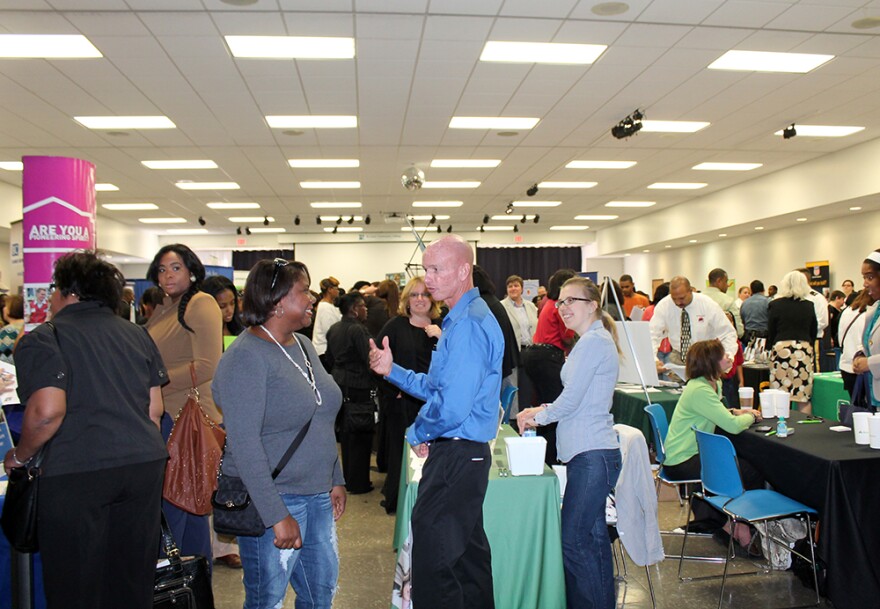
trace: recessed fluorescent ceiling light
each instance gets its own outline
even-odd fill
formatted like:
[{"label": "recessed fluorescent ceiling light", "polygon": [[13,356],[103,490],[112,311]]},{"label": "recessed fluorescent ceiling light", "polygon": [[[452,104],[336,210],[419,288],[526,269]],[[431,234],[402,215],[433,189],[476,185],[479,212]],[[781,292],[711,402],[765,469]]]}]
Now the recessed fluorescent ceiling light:
[{"label": "recessed fluorescent ceiling light", "polygon": [[490,129],[494,130],[509,129],[531,129],[541,120],[537,118],[497,117],[453,117],[450,122],[449,128],[454,129]]},{"label": "recessed fluorescent ceiling light", "polygon": [[709,126],[710,122],[690,121],[671,121],[649,120],[642,120],[642,132],[649,132],[686,133],[692,133]]},{"label": "recessed fluorescent ceiling light", "polygon": [[429,189],[468,189],[480,187],[481,182],[477,181],[427,181],[423,183],[422,188]]},{"label": "recessed fluorescent ceiling light", "polygon": [[433,159],[429,167],[436,168],[493,168],[498,166],[501,162],[500,160],[490,159]]},{"label": "recessed fluorescent ceiling light", "polygon": [[337,226],[335,227],[326,227],[322,230],[329,233],[336,232],[362,232],[362,227]]},{"label": "recessed fluorescent ceiling light", "polygon": [[[844,137],[862,131],[866,127],[858,126],[834,126],[812,125],[806,125],[796,124],[797,136],[826,137]],[[779,130],[773,134],[783,136],[783,130]]]},{"label": "recessed fluorescent ceiling light", "polygon": [[119,191],[119,187],[111,183],[95,183],[95,190],[98,192]]},{"label": "recessed fluorescent ceiling light", "polygon": [[232,190],[239,189],[240,185],[235,182],[204,182],[178,181],[174,185],[183,190]]},{"label": "recessed fluorescent ceiling light", "polygon": [[408,232],[412,230],[421,231],[436,231],[437,227],[435,226],[419,226],[415,225],[411,228],[408,226],[401,227],[400,230],[402,232]]},{"label": "recessed fluorescent ceiling light", "polygon": [[603,161],[581,160],[576,160],[568,163],[565,167],[571,169],[627,169],[637,164],[637,161]]},{"label": "recessed fluorescent ceiling light", "polygon": [[243,223],[252,223],[263,222],[266,218],[270,223],[275,221],[274,217],[266,216],[267,217],[259,216],[242,216],[240,217],[229,217],[228,220],[232,222]]},{"label": "recessed fluorescent ceiling light", "polygon": [[803,217],[795,219],[798,222],[806,222],[807,220],[807,218]]},{"label": "recessed fluorescent ceiling light", "polygon": [[651,189],[667,189],[674,190],[672,189],[691,190],[700,189],[706,187],[707,183],[669,183],[659,182],[651,184],[646,188]]},{"label": "recessed fluorescent ceiling light", "polygon": [[483,225],[475,230],[494,231],[512,231],[514,226],[487,226]]},{"label": "recessed fluorescent ceiling light", "polygon": [[359,167],[359,159],[289,159],[288,163],[291,168],[355,168]]},{"label": "recessed fluorescent ceiling light", "polygon": [[362,204],[359,202],[311,202],[310,205],[313,209],[338,209],[361,208]]},{"label": "recessed fluorescent ceiling light", "polygon": [[414,201],[411,207],[428,208],[436,207],[439,208],[454,208],[461,207],[464,203],[461,201]]},{"label": "recessed fluorescent ceiling light", "polygon": [[584,181],[580,182],[570,181],[549,181],[538,183],[539,188],[545,188],[549,189],[553,188],[562,189],[584,189],[596,187],[597,182],[592,182]]},{"label": "recessed fluorescent ceiling light", "polygon": [[19,161],[4,161],[0,163],[0,168],[9,171],[23,171],[23,162]]},{"label": "recessed fluorescent ceiling light", "polygon": [[5,34],[0,36],[0,57],[9,58],[102,58],[100,51],[83,35],[23,35]]},{"label": "recessed fluorescent ceiling light", "polygon": [[411,220],[418,221],[426,221],[431,220],[432,216],[436,220],[447,220],[451,217],[448,215],[413,215],[409,216]]},{"label": "recessed fluorescent ceiling light", "polygon": [[605,50],[607,45],[556,43],[489,41],[485,45],[480,57],[480,61],[495,62],[522,63],[575,64],[592,64]]},{"label": "recessed fluorescent ceiling light", "polygon": [[524,218],[527,220],[533,220],[536,215],[530,215],[512,214],[510,215],[504,214],[500,215],[494,215],[490,218],[493,220],[500,221],[520,221]]},{"label": "recessed fluorescent ceiling light", "polygon": [[73,119],[89,129],[108,130],[122,130],[133,129],[137,130],[154,129],[172,129],[177,127],[167,116],[78,116]]},{"label": "recessed fluorescent ceiling light", "polygon": [[746,71],[798,73],[807,73],[833,59],[834,55],[774,52],[744,51],[732,50],[727,52],[708,66],[708,69]]},{"label": "recessed fluorescent ceiling light", "polygon": [[167,218],[138,218],[139,222],[147,224],[173,224],[184,223],[187,221],[183,218],[165,217]]},{"label": "recessed fluorescent ceiling light", "polygon": [[689,243],[696,243],[699,241],[695,239],[691,239],[690,241],[689,239]]},{"label": "recessed fluorescent ceiling light", "polygon": [[140,162],[148,168],[156,170],[177,169],[215,169],[219,166],[212,160],[149,160]]},{"label": "recessed fluorescent ceiling light", "polygon": [[348,219],[353,217],[353,221],[362,221],[364,217],[360,216],[338,216],[335,215],[331,216],[320,216],[320,220],[327,222],[334,222],[339,219],[341,219],[346,222]]},{"label": "recessed fluorescent ceiling light", "polygon": [[574,231],[585,230],[589,229],[589,226],[565,225],[553,225],[555,226],[550,226],[549,230],[558,231]]},{"label": "recessed fluorescent ceiling light", "polygon": [[613,220],[618,218],[620,216],[614,215],[578,215],[573,218],[576,220]]},{"label": "recessed fluorescent ceiling light", "polygon": [[301,188],[306,189],[357,189],[361,187],[361,183],[358,181],[303,181],[299,183]]},{"label": "recessed fluorescent ceiling light", "polygon": [[323,116],[301,115],[292,116],[288,115],[276,115],[274,116],[266,116],[267,123],[272,128],[291,129],[314,128],[352,128],[357,127],[357,116],[344,115],[332,116]]},{"label": "recessed fluorescent ceiling light", "polygon": [[259,203],[253,202],[210,202],[205,205],[209,208],[219,210],[242,209],[256,209],[260,208]]},{"label": "recessed fluorescent ceiling light", "polygon": [[355,57],[355,42],[353,38],[343,37],[310,37],[288,36],[225,36],[226,41],[234,57],[241,58],[307,59],[349,59]]},{"label": "recessed fluorescent ceiling light", "polygon": [[122,211],[145,210],[154,210],[159,209],[158,206],[152,203],[110,203],[106,204],[102,204],[102,207],[111,211]]},{"label": "recessed fluorescent ceiling light", "polygon": [[536,201],[525,200],[521,201],[512,201],[512,205],[519,207],[556,207],[561,205],[561,201]]},{"label": "recessed fluorescent ceiling light", "polygon": [[714,162],[704,162],[692,167],[693,170],[722,171],[749,171],[761,167],[762,163],[736,163]]},{"label": "recessed fluorescent ceiling light", "polygon": [[282,227],[251,227],[250,230],[253,233],[283,233],[287,231]]},{"label": "recessed fluorescent ceiling light", "polygon": [[208,230],[204,228],[193,228],[189,229],[167,229],[165,234],[182,235],[188,235],[207,234]]},{"label": "recessed fluorescent ceiling light", "polygon": [[653,201],[611,201],[605,204],[606,207],[631,208],[644,208],[653,206],[657,203]]},{"label": "recessed fluorescent ceiling light", "polygon": [[863,208],[859,206],[849,207],[849,211],[859,211]]}]

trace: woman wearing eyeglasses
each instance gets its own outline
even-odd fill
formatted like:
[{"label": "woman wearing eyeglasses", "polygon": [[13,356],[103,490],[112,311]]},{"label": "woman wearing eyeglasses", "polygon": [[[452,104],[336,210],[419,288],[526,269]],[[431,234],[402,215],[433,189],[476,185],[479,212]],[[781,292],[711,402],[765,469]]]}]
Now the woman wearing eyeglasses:
[{"label": "woman wearing eyeglasses", "polygon": [[[325,371],[311,342],[297,332],[311,322],[313,298],[309,290],[310,279],[305,264],[278,259],[258,261],[248,276],[244,292],[242,320],[248,327],[223,355],[213,383],[214,394],[226,417],[227,447],[222,467],[224,474],[241,477],[267,531],[259,537],[238,537],[244,573],[245,609],[267,609],[281,606],[289,583],[297,595],[297,606],[330,609],[339,577],[335,521],[344,513],[346,498],[343,475],[338,460],[333,425],[343,397],[331,375]],[[272,473],[296,437],[306,427],[304,438],[278,476],[273,480]]]},{"label": "woman wearing eyeglasses", "polygon": [[[384,337],[388,336],[395,363],[414,372],[427,373],[434,349],[439,339],[429,333],[428,327],[440,323],[440,308],[427,290],[423,276],[417,276],[409,280],[402,292],[398,316],[387,322],[376,339],[381,345]],[[413,423],[423,402],[399,390],[383,379],[379,387],[379,400],[384,403],[383,409],[386,414],[387,462],[388,471],[382,491],[385,509],[388,514],[396,513],[398,494],[406,429]]]},{"label": "woman wearing eyeglasses", "polygon": [[606,498],[616,484],[622,465],[622,459],[610,409],[619,370],[619,350],[614,322],[600,307],[600,294],[596,285],[588,279],[576,277],[565,282],[554,305],[566,327],[580,336],[561,370],[562,392],[552,403],[524,410],[516,417],[521,430],[557,422],[557,455],[567,465],[567,480],[562,511],[562,540],[567,599],[569,607],[593,607],[599,609],[612,609],[615,605],[614,582],[610,544],[605,519]]},{"label": "woman wearing eyeglasses", "polygon": [[[162,419],[162,433],[167,442],[173,424],[184,405],[193,386],[191,368],[194,371],[200,404],[205,413],[217,423],[222,423],[222,416],[215,406],[211,392],[211,381],[222,353],[222,314],[213,297],[200,290],[205,277],[205,269],[198,257],[190,248],[182,244],[170,244],[159,249],[146,274],[165,293],[164,300],[155,309],[145,327],[156,344],[167,367],[169,383],[162,388],[166,415]],[[183,555],[201,555],[211,559],[212,555],[210,528],[207,516],[191,514],[164,500],[163,509],[175,539]]]}]

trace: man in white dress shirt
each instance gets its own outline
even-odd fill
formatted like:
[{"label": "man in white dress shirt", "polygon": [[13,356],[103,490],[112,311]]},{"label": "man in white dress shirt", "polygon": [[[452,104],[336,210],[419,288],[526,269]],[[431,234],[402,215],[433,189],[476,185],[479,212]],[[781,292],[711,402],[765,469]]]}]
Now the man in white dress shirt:
[{"label": "man in white dress shirt", "polygon": [[[693,292],[690,282],[686,277],[676,276],[670,282],[670,293],[655,306],[654,314],[649,323],[653,349],[655,356],[663,339],[668,338],[673,350],[680,353],[682,362],[684,363],[688,347],[699,340],[719,339],[729,360],[733,362],[738,348],[736,331],[730,323],[719,305],[706,295]],[[658,359],[656,362],[658,373],[666,372],[666,369]]]}]

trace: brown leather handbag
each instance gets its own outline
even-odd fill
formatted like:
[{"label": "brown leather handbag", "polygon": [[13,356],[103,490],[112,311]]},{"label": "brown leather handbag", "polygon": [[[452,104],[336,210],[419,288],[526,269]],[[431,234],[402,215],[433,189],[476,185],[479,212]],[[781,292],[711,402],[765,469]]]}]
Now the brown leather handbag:
[{"label": "brown leather handbag", "polygon": [[192,387],[186,403],[178,414],[167,443],[169,458],[166,469],[163,491],[163,498],[179,508],[195,515],[206,515],[212,511],[211,497],[216,487],[219,467],[226,434],[204,411],[200,406],[194,367],[191,363]]}]

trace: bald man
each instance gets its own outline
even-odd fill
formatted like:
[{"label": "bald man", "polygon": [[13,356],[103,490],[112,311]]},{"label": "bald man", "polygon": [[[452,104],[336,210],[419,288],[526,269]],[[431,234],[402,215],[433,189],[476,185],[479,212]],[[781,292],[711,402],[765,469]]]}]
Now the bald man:
[{"label": "bald man", "polygon": [[373,370],[407,393],[426,402],[405,436],[418,455],[427,457],[411,519],[413,538],[412,567],[413,578],[412,597],[414,606],[423,609],[463,609],[467,607],[494,608],[490,550],[483,526],[482,506],[487,486],[491,457],[488,443],[497,433],[504,339],[498,323],[472,282],[473,249],[458,235],[448,235],[430,244],[424,252],[425,285],[435,300],[444,302],[450,309],[442,324],[442,335],[427,373],[415,373],[394,364],[387,337],[379,349],[371,339],[370,363]]}]

